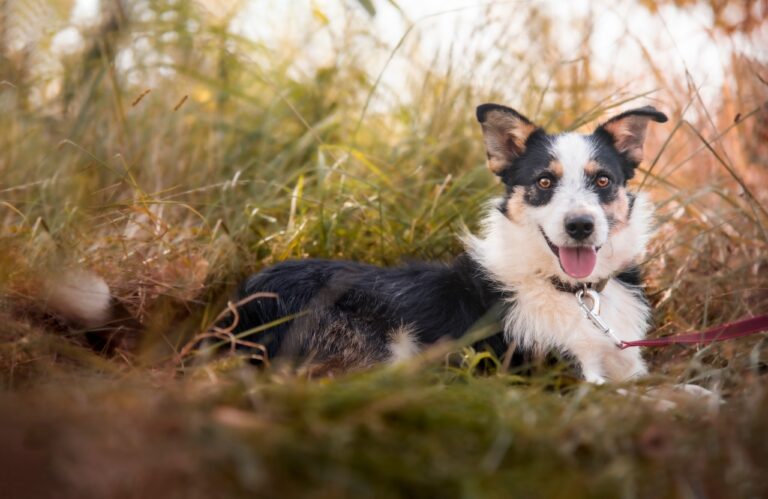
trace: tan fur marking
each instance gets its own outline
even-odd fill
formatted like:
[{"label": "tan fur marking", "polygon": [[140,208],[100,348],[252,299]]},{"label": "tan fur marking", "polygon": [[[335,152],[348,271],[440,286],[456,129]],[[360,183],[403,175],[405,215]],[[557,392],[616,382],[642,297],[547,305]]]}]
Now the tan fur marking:
[{"label": "tan fur marking", "polygon": [[519,222],[523,215],[525,209],[524,196],[525,191],[521,186],[515,186],[512,194],[507,201],[506,208],[506,215],[512,222]]},{"label": "tan fur marking", "polygon": [[497,174],[497,175],[501,173],[507,163],[503,159],[493,156],[489,156],[487,160],[487,164],[492,173]]},{"label": "tan fur marking", "polygon": [[561,162],[560,161],[555,159],[556,160],[551,161],[549,165],[549,168],[558,179],[563,177],[564,172],[564,168]]},{"label": "tan fur marking", "polygon": [[609,203],[602,206],[609,219],[614,220],[609,232],[612,234],[626,226],[628,222],[629,212],[629,200],[625,188],[619,188],[616,199]]},{"label": "tan fur marking", "polygon": [[522,150],[523,149],[528,138],[536,129],[536,126],[530,123],[520,122],[516,127],[508,131],[507,135],[513,139],[517,147]]},{"label": "tan fur marking", "polygon": [[593,161],[590,161],[585,165],[584,170],[586,175],[589,176],[594,176],[597,172],[599,170],[599,166],[597,162]]}]

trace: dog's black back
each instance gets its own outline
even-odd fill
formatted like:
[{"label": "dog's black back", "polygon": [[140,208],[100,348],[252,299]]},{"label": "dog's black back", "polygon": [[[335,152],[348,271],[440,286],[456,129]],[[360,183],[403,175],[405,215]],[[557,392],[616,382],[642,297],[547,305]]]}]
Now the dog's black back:
[{"label": "dog's black back", "polygon": [[[287,261],[266,269],[245,281],[237,296],[242,300],[256,293],[274,293],[276,297],[257,298],[239,307],[239,319],[232,332],[239,334],[277,322],[273,327],[247,335],[245,339],[264,345],[270,359],[279,356],[304,360],[333,361],[344,367],[363,366],[387,360],[398,355],[392,349],[397,341],[412,341],[421,346],[431,344],[442,338],[460,338],[500,300],[501,294],[482,274],[477,264],[466,255],[461,255],[453,264],[421,263],[395,268],[383,268],[354,262],[318,260]],[[504,342],[499,335],[484,341],[503,353]]]}]

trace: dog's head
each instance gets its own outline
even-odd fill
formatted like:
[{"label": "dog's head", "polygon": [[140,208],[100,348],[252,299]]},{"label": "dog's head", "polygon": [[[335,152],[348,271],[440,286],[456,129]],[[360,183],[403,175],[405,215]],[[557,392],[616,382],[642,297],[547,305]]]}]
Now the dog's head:
[{"label": "dog's head", "polygon": [[610,274],[621,259],[615,255],[615,247],[608,256],[600,253],[632,228],[631,216],[635,199],[626,189],[627,181],[634,176],[635,170],[643,156],[643,145],[649,121],[666,122],[668,117],[649,105],[619,114],[598,127],[591,135],[572,133],[551,135],[511,108],[495,104],[485,104],[477,107],[477,118],[482,127],[489,168],[500,177],[508,190],[500,210],[518,231],[538,240],[552,252],[544,261],[542,270],[572,280],[589,280]]}]

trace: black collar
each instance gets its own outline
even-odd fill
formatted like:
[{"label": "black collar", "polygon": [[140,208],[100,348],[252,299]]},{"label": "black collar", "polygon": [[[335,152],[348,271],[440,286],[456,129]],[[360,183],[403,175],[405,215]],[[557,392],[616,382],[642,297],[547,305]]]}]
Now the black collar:
[{"label": "black collar", "polygon": [[603,291],[610,279],[608,278],[592,283],[592,282],[573,284],[562,281],[557,276],[552,276],[549,280],[555,288],[559,291],[573,294],[585,287],[589,289],[593,289],[599,292]]}]

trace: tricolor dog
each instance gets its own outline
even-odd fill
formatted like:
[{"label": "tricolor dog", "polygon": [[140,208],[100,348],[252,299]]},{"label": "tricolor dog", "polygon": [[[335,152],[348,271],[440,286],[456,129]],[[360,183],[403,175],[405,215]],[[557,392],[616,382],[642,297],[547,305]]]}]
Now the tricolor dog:
[{"label": "tricolor dog", "polygon": [[576,359],[584,379],[595,383],[624,380],[647,373],[638,349],[620,350],[613,339],[588,320],[575,295],[580,290],[598,294],[601,304],[600,317],[620,340],[640,340],[648,328],[649,308],[640,285],[638,265],[648,242],[651,224],[651,205],[643,196],[630,193],[626,188],[643,156],[643,145],[649,121],[665,122],[668,118],[650,105],[625,112],[598,126],[590,136],[576,133],[549,134],[512,108],[492,103],[478,106],[476,115],[481,126],[490,170],[501,179],[506,193],[490,205],[479,235],[464,236],[466,251],[451,264],[427,263],[388,268],[343,261],[311,260],[289,261],[270,267],[249,278],[238,291],[240,300],[259,292],[272,293],[240,305],[236,319],[229,318],[229,327],[235,334],[257,329],[248,339],[259,343],[269,358],[282,357],[298,362],[317,362],[346,369],[407,358],[443,338],[460,338],[491,310],[497,310],[502,331],[484,342],[502,355],[510,344],[529,352],[558,352]]}]

